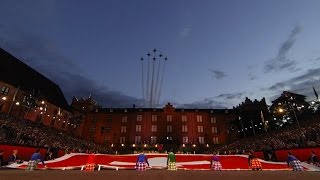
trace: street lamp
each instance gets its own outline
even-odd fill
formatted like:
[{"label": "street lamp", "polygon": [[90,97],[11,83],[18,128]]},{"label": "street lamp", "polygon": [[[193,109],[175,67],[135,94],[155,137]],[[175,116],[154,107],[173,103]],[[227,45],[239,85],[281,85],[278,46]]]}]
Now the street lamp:
[{"label": "street lamp", "polygon": [[7,98],[5,95],[3,98],[2,96],[2,100],[5,100],[3,101],[7,100]]}]

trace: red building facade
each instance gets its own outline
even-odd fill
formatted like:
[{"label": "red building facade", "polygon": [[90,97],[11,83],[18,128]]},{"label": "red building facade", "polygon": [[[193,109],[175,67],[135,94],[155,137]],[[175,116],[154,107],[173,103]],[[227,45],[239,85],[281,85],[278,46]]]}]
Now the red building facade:
[{"label": "red building facade", "polygon": [[228,142],[228,122],[234,119],[234,114],[229,109],[176,109],[169,102],[163,109],[143,108],[126,108],[118,109],[110,108],[98,109],[92,112],[87,113],[86,118],[83,123],[82,137],[93,142],[116,148],[126,147],[151,146],[156,146],[166,144],[171,144],[180,147],[193,146],[191,147],[204,146],[209,147],[214,145],[225,144]]},{"label": "red building facade", "polygon": [[73,112],[66,100],[59,86],[52,81],[24,63],[0,47],[0,113],[5,113],[16,117],[39,122],[47,126],[51,126],[55,128],[68,131],[72,129],[75,130],[81,125],[69,120],[73,117]]}]

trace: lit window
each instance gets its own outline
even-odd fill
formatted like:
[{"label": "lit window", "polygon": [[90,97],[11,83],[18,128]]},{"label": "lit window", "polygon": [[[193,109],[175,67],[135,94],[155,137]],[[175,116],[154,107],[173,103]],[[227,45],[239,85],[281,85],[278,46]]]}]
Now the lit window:
[{"label": "lit window", "polygon": [[126,123],[127,121],[127,116],[123,116],[122,119],[122,123]]},{"label": "lit window", "polygon": [[188,132],[187,127],[187,125],[183,125],[182,128],[182,132]]},{"label": "lit window", "polygon": [[217,134],[218,132],[217,127],[212,127],[212,133]]},{"label": "lit window", "polygon": [[1,94],[7,95],[9,91],[9,87],[3,86],[1,90]]},{"label": "lit window", "polygon": [[141,143],[141,136],[135,136],[135,143],[137,144]]},{"label": "lit window", "polygon": [[198,132],[201,133],[203,132],[203,126],[198,126]]},{"label": "lit window", "polygon": [[151,130],[151,132],[157,132],[157,125],[152,125]]},{"label": "lit window", "polygon": [[136,125],[136,132],[141,132],[141,125]]},{"label": "lit window", "polygon": [[187,116],[186,115],[182,115],[182,122],[187,122]]},{"label": "lit window", "polygon": [[202,116],[201,115],[197,115],[197,122],[202,122]]},{"label": "lit window", "polygon": [[122,126],[121,129],[121,133],[126,133],[126,126]]},{"label": "lit window", "polygon": [[213,144],[219,144],[219,141],[218,137],[213,137]]},{"label": "lit window", "polygon": [[211,122],[212,124],[216,124],[216,117],[211,117]]},{"label": "lit window", "polygon": [[167,115],[167,122],[172,122],[172,115]]},{"label": "lit window", "polygon": [[137,121],[142,121],[142,115],[137,115]]},{"label": "lit window", "polygon": [[125,137],[120,137],[120,143],[123,144],[125,143]]},{"label": "lit window", "polygon": [[188,137],[183,137],[183,143],[185,144],[190,143],[188,141]]},{"label": "lit window", "polygon": [[204,137],[199,137],[198,139],[200,144],[204,144]]},{"label": "lit window", "polygon": [[157,120],[157,115],[152,115],[152,122],[156,122]]}]

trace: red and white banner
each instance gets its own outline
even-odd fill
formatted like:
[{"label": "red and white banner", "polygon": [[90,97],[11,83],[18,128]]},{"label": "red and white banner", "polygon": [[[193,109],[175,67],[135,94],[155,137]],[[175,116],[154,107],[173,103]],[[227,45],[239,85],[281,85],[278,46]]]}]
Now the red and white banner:
[{"label": "red and white banner", "polygon": [[[103,169],[134,169],[136,162],[137,158],[137,154],[121,155],[90,154],[76,153],[71,153],[57,159],[45,162],[49,169],[79,169],[83,166],[88,163],[93,163],[99,165]],[[211,155],[193,154],[176,154],[176,164],[178,169],[187,170],[210,170]],[[249,170],[248,159],[246,155],[220,155],[220,161],[222,165],[222,170]],[[165,169],[167,161],[167,154],[146,154],[150,165],[150,169]],[[271,162],[260,160],[263,170],[292,170],[288,167],[286,162]],[[26,162],[20,164],[12,164],[6,167],[13,168],[24,169],[28,163]],[[305,170],[312,171],[319,171],[320,169],[314,166],[303,163]],[[38,169],[44,169],[43,165],[39,162]]]}]

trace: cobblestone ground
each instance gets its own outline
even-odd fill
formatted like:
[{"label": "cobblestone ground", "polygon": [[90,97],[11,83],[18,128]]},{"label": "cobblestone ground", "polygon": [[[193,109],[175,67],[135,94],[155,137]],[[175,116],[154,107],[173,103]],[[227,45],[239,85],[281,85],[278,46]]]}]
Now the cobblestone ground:
[{"label": "cobblestone ground", "polygon": [[190,179],[203,180],[212,180],[216,179],[229,180],[235,180],[239,179],[250,180],[277,180],[275,179],[284,180],[291,180],[295,179],[306,180],[320,180],[320,172],[303,172],[281,171],[222,171],[218,172],[212,171],[178,171],[174,172],[163,170],[151,170],[143,172],[139,172],[132,170],[106,170],[100,171],[88,172],[77,170],[68,170],[64,171],[60,170],[40,170],[32,172],[27,172],[23,170],[0,170],[0,179],[7,180],[15,180],[19,179],[28,180],[34,180],[38,179],[45,180],[60,180],[64,179],[73,180],[97,179],[110,180],[155,180],[186,180]]}]

